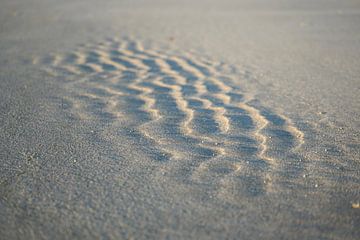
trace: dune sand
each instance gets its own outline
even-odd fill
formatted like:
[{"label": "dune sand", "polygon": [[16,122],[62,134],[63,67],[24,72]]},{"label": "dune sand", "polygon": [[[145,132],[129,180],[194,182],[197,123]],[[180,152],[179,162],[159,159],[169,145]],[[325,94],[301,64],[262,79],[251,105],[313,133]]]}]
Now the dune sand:
[{"label": "dune sand", "polygon": [[359,117],[360,55],[359,28],[360,5],[355,2],[317,1],[210,1],[121,1],[3,1],[0,5],[1,37],[0,94],[1,132],[0,239],[358,239],[360,219]]}]

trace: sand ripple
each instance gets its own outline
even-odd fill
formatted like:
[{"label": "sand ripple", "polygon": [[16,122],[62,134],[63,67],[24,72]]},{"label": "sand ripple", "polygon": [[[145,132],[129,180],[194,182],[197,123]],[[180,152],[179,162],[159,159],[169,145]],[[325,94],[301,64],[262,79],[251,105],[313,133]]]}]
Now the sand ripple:
[{"label": "sand ripple", "polygon": [[271,192],[284,185],[292,178],[299,178],[304,167],[300,157],[297,153],[304,141],[303,133],[293,124],[291,120],[274,109],[269,109],[231,84],[232,79],[238,80],[245,76],[234,74],[234,66],[222,64],[187,53],[181,54],[173,54],[158,50],[145,48],[140,41],[130,39],[118,40],[110,39],[98,44],[84,45],[71,52],[51,55],[34,59],[34,63],[38,64],[51,74],[63,81],[71,93],[65,100],[72,117],[82,121],[95,121],[100,124],[118,129],[118,142],[123,137],[131,137],[142,146],[141,151],[162,164],[154,178],[160,180],[166,179],[176,184],[191,184],[202,187],[211,185],[217,197],[232,201],[241,196],[253,197]]}]

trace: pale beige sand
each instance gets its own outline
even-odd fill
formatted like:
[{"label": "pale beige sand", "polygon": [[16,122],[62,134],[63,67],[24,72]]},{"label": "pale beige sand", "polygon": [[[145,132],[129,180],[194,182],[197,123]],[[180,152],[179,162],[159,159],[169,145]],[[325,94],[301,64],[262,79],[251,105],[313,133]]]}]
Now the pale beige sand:
[{"label": "pale beige sand", "polygon": [[[0,94],[1,131],[0,239],[356,239],[360,237],[359,120],[359,61],[360,45],[358,40],[360,29],[353,21],[359,19],[360,8],[357,3],[274,1],[223,1],[176,2],[170,1],[139,2],[133,1],[96,3],[91,1],[48,2],[37,0],[31,4],[24,1],[6,1],[0,4],[1,37]],[[336,35],[337,46],[333,46],[334,37],[327,34],[334,29],[327,25],[331,16],[342,35]],[[320,47],[306,39],[319,38],[324,46]],[[336,80],[338,76],[348,80],[339,83],[332,81],[330,70]],[[314,21],[313,29],[306,24]],[[293,37],[303,35],[302,41]],[[343,49],[348,55],[339,54]]]},{"label": "pale beige sand", "polygon": [[[228,193],[224,193],[225,189],[233,188],[241,195],[256,195],[271,191],[270,187],[277,181],[284,181],[284,178],[277,179],[283,168],[287,170],[284,175],[301,174],[301,169],[290,172],[292,163],[285,160],[292,159],[300,164],[301,160],[296,154],[296,150],[300,148],[304,141],[304,134],[294,126],[288,118],[264,108],[251,106],[252,98],[226,83],[229,79],[243,77],[238,74],[229,74],[221,69],[227,66],[205,63],[188,53],[188,57],[167,55],[152,49],[145,49],[139,41],[128,39],[117,40],[112,40],[88,46],[64,55],[59,54],[34,59],[33,63],[42,67],[51,75],[58,75],[62,79],[65,73],[67,93],[74,93],[66,98],[72,117],[81,121],[91,120],[104,122],[111,131],[118,129],[127,129],[138,138],[148,142],[153,154],[157,154],[155,158],[167,162],[159,170],[161,180],[164,173],[170,172],[177,173],[179,167],[192,169],[186,173],[192,181],[210,184],[219,182],[219,187],[213,187],[219,192],[221,198],[228,198],[235,191],[231,189]],[[236,183],[242,186],[227,186],[235,176],[245,179]]]}]

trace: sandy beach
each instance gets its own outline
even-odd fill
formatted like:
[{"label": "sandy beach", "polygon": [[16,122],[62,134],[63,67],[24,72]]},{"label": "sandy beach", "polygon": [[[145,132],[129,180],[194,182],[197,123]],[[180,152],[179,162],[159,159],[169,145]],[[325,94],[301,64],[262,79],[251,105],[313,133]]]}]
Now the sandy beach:
[{"label": "sandy beach", "polygon": [[360,5],[358,1],[232,0],[218,1],[212,0],[88,1],[3,0],[0,7],[0,239],[340,239],[360,239]]}]

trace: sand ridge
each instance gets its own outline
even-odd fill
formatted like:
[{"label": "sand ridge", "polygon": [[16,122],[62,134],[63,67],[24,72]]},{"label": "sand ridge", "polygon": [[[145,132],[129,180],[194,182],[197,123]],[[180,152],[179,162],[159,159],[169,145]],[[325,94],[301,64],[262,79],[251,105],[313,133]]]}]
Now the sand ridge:
[{"label": "sand ridge", "polygon": [[[146,145],[144,151],[163,163],[155,179],[163,181],[165,175],[166,181],[182,184],[212,185],[220,199],[234,199],[238,196],[254,197],[268,193],[287,182],[289,177],[299,179],[303,168],[301,158],[298,152],[304,141],[304,134],[293,124],[291,120],[273,109],[267,109],[246,93],[230,85],[225,79],[241,79],[241,75],[231,73],[236,71],[233,66],[209,60],[204,60],[191,53],[175,54],[156,49],[146,49],[138,39],[125,38],[120,40],[109,39],[97,44],[86,44],[71,52],[34,58],[33,63],[41,67],[51,74],[65,80],[65,84],[71,95],[66,100],[71,102],[69,110],[73,116],[83,121],[90,119],[128,131],[130,135]],[[222,69],[231,69],[230,73]]]}]

